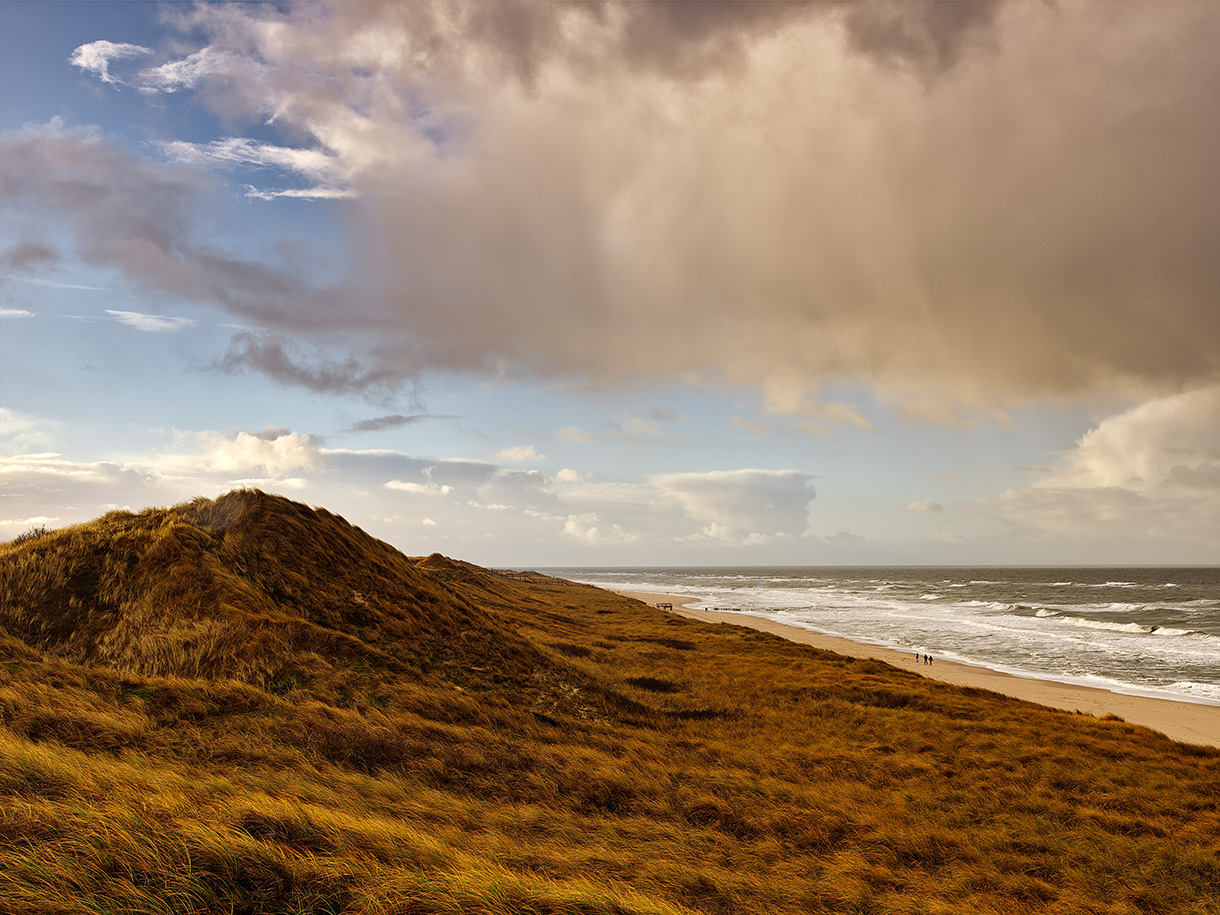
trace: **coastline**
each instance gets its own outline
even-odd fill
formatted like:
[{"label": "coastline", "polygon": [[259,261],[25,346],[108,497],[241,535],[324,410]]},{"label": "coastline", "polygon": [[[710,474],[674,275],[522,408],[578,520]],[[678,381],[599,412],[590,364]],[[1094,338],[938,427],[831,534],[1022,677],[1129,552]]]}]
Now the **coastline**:
[{"label": "coastline", "polygon": [[1180,742],[1220,747],[1220,707],[1190,702],[1117,693],[1105,689],[1015,675],[984,667],[936,659],[932,665],[921,664],[912,653],[828,635],[741,613],[701,610],[682,604],[695,602],[692,598],[648,592],[608,589],[651,606],[664,602],[673,603],[672,612],[687,618],[713,624],[733,624],[771,633],[796,642],[850,657],[878,659],[899,668],[912,670],[928,678],[955,685],[984,689],[1058,709],[1085,712],[1096,716],[1115,715],[1129,723],[1148,727]]}]

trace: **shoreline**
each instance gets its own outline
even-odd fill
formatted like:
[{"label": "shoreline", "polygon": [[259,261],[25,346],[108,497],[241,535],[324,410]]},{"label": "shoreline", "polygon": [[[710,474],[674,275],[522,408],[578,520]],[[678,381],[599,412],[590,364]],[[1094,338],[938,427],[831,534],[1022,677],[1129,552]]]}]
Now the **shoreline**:
[{"label": "shoreline", "polygon": [[1220,747],[1220,707],[1199,703],[1113,692],[1106,689],[1012,674],[982,666],[937,659],[929,666],[918,661],[913,653],[829,635],[742,613],[700,610],[688,605],[699,601],[695,598],[611,588],[606,589],[652,606],[663,602],[672,603],[674,614],[707,623],[739,625],[781,636],[789,640],[850,657],[880,660],[900,669],[909,669],[931,679],[960,686],[979,688],[1058,709],[1084,712],[1099,717],[1109,714],[1118,716],[1126,722],[1147,727],[1179,742]]}]

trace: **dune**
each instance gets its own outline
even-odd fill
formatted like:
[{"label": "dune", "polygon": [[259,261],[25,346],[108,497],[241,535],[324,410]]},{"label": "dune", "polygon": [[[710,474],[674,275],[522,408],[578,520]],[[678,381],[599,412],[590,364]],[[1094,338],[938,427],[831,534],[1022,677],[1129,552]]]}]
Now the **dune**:
[{"label": "dune", "polygon": [[342,912],[346,915],[562,915],[834,915],[844,912],[1094,913],[1213,913],[1220,846],[1220,751],[1126,721],[1019,701],[994,690],[936,682],[950,667],[919,668],[865,646],[823,641],[802,645],[753,625],[707,625],[714,618],[686,609],[674,614],[612,592],[535,573],[506,574],[442,555],[410,558],[335,515],[255,490],[165,508],[122,513],[0,545],[0,911],[30,913]]}]

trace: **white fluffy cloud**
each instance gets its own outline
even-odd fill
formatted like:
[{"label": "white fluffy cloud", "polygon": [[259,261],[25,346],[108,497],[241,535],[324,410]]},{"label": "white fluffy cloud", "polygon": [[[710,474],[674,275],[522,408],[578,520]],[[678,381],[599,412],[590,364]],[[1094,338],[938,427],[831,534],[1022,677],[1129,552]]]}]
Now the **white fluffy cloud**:
[{"label": "white fluffy cloud", "polygon": [[384,484],[387,489],[419,495],[440,496],[448,496],[452,491],[452,487],[447,485],[439,485],[430,481],[424,482],[405,481],[394,479]]},{"label": "white fluffy cloud", "polygon": [[161,452],[154,452],[147,460],[132,464],[163,474],[188,477],[238,475],[260,470],[270,479],[286,476],[289,472],[304,469],[318,469],[322,463],[317,447],[309,436],[281,430],[272,430],[258,434],[241,431],[229,434],[213,431],[176,434],[174,447]]},{"label": "white fluffy cloud", "polygon": [[103,82],[114,85],[124,82],[110,73],[110,65],[113,61],[145,56],[152,53],[151,49],[128,43],[117,43],[105,40],[99,40],[81,46],[75,49],[69,59],[69,63],[95,75]]},{"label": "white fluffy cloud", "polygon": [[1048,474],[1023,491],[1010,491],[986,504],[989,510],[1022,530],[1072,538],[1102,538],[1113,540],[1151,536],[1154,541],[1183,543],[1192,559],[1202,550],[1220,556],[1220,386],[1211,386],[1151,401],[1105,420],[1078,440],[1075,448],[1058,459]]}]

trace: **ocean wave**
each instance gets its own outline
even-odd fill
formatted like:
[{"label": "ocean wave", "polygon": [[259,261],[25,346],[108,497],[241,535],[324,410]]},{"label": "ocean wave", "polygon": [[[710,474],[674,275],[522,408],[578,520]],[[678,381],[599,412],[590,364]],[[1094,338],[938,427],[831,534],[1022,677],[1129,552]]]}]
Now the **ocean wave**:
[{"label": "ocean wave", "polygon": [[1170,684],[1165,688],[1170,691],[1195,697],[1220,700],[1220,686],[1196,681],[1177,681]]},{"label": "ocean wave", "polygon": [[942,599],[942,595],[931,593],[926,593],[920,596],[919,600],[926,601],[933,601]]},{"label": "ocean wave", "polygon": [[1192,634],[1192,630],[1185,630],[1171,627],[1156,625],[1144,625],[1137,623],[1119,623],[1078,617],[1062,616],[1061,618],[1073,625],[1085,628],[1120,632],[1139,633],[1163,636],[1183,636]]}]

